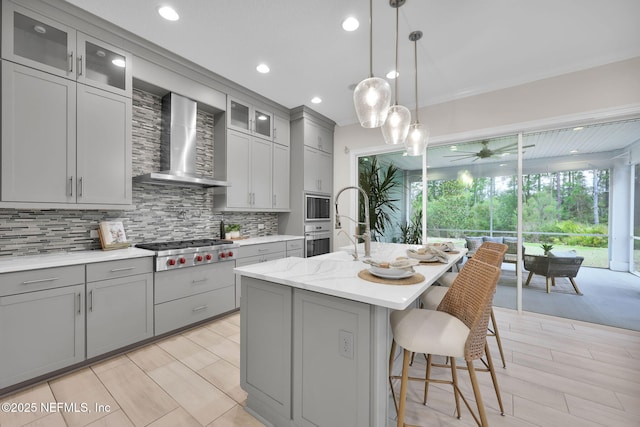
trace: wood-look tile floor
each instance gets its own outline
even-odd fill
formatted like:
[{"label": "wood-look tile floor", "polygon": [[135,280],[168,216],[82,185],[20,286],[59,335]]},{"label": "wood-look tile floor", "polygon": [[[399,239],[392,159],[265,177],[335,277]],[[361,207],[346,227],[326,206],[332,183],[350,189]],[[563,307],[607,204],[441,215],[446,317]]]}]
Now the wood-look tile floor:
[{"label": "wood-look tile floor", "polygon": [[[193,329],[8,396],[0,397],[1,402],[40,403],[52,402],[86,404],[90,412],[52,411],[24,413],[0,413],[0,427],[27,426],[173,426],[250,427],[263,425],[242,409],[247,395],[239,387],[239,314],[235,313]],[[611,427],[640,426],[640,333],[555,317],[495,308],[508,366],[502,369],[494,339],[489,339],[497,369],[506,415],[500,417],[494,392],[488,374],[478,373],[490,426],[604,426]],[[473,418],[463,406],[461,420],[454,418],[454,399],[449,386],[431,385],[428,406],[421,405],[421,383],[411,383],[408,398],[408,423],[422,426],[474,426]],[[466,371],[459,375],[463,391],[468,396],[472,396]],[[424,359],[416,356],[413,375],[423,375]],[[95,404],[111,407],[109,411],[95,411]],[[441,371],[442,377],[446,378],[448,371]]]}]

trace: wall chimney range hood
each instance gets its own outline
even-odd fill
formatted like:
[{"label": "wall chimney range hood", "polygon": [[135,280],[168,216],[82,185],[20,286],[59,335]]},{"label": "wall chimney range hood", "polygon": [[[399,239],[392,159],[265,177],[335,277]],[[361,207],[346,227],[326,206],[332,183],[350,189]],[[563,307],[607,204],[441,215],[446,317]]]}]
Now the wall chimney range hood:
[{"label": "wall chimney range hood", "polygon": [[230,183],[199,175],[196,171],[196,128],[197,102],[174,93],[169,93],[162,98],[161,166],[161,171],[148,173],[134,178],[135,182],[165,185],[196,187],[204,188],[213,187],[228,187]]}]

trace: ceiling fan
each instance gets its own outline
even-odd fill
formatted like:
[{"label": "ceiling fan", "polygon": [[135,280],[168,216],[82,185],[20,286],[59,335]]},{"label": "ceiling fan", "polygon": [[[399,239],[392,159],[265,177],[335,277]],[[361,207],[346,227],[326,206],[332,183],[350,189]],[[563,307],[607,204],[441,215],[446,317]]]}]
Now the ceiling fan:
[{"label": "ceiling fan", "polygon": [[[479,151],[475,152],[469,151],[458,151],[459,154],[444,156],[445,157],[458,157],[451,162],[456,161],[473,158],[473,161],[477,161],[479,159],[484,159],[496,156],[508,154],[512,152],[516,149],[517,151],[517,143],[513,143],[499,148],[493,149],[488,148],[489,140],[481,140],[482,147]],[[524,146],[523,145],[523,149],[530,148],[535,146],[535,144],[528,145]]]}]

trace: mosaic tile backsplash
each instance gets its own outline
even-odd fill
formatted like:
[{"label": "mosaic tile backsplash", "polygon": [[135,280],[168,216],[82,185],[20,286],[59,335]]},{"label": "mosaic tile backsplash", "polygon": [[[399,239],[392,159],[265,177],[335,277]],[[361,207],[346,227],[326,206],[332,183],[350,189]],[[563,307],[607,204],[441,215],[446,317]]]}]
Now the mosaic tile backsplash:
[{"label": "mosaic tile backsplash", "polygon": [[[117,211],[73,210],[30,210],[0,209],[0,256],[32,255],[52,252],[100,249],[99,239],[90,237],[90,231],[97,230],[99,221],[114,220],[123,222],[128,239],[133,243],[201,238],[219,238],[220,222],[241,224],[243,236],[253,237],[278,234],[278,217],[276,213],[222,213],[213,210],[213,190],[134,183],[132,196],[134,209]],[[134,176],[160,169],[161,97],[134,88],[133,96],[132,167]],[[213,117],[211,113],[199,111],[197,118],[197,172],[206,175],[213,176]],[[257,230],[262,223],[265,229]]]}]

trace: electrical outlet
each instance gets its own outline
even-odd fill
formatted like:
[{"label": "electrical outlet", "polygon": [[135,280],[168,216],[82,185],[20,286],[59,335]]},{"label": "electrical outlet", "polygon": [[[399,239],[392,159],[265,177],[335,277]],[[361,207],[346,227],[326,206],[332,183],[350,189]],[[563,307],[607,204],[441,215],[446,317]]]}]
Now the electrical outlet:
[{"label": "electrical outlet", "polygon": [[98,230],[90,230],[90,238],[97,238],[99,237]]},{"label": "electrical outlet", "polygon": [[262,230],[266,227],[265,226],[264,224],[258,224],[258,230]]},{"label": "electrical outlet", "polygon": [[354,355],[354,351],[353,346],[354,346],[353,335],[350,331],[339,330],[339,353],[340,355],[349,359],[353,359]]}]

